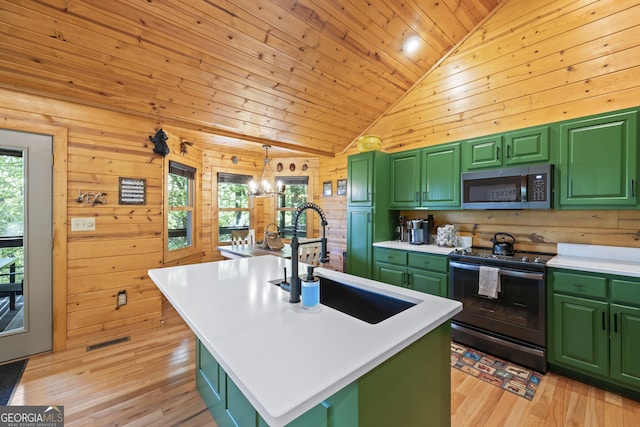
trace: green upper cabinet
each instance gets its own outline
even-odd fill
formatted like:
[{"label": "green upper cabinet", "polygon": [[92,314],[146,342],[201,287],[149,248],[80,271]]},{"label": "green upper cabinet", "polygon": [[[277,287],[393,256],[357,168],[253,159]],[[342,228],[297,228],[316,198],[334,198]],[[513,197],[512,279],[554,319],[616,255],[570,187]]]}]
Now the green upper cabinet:
[{"label": "green upper cabinet", "polygon": [[550,136],[551,131],[550,126],[539,126],[505,133],[505,141],[506,157],[504,161],[504,165],[515,165],[545,162],[550,162],[551,157],[550,148]]},{"label": "green upper cabinet", "polygon": [[373,206],[373,183],[374,157],[374,152],[367,152],[356,155],[350,156],[348,162],[347,200],[349,206]]},{"label": "green upper cabinet", "polygon": [[634,206],[638,203],[636,194],[638,159],[638,123],[636,110],[632,110],[564,122],[559,125],[560,149],[559,169],[560,189],[560,206],[565,208],[569,207],[584,208],[618,208],[624,206]]},{"label": "green upper cabinet", "polygon": [[463,142],[462,149],[462,166],[464,171],[487,168],[494,168],[502,166],[502,156],[503,134],[499,134],[473,139]]},{"label": "green upper cabinet", "polygon": [[421,150],[412,150],[404,152],[392,154],[390,155],[391,169],[391,208],[401,207],[406,208],[416,207],[420,206],[420,181],[421,175],[420,154]]},{"label": "green upper cabinet", "polygon": [[460,143],[451,143],[430,147],[423,149],[397,153],[391,155],[391,209],[426,208],[446,208],[455,209],[460,207]]},{"label": "green upper cabinet", "polygon": [[551,156],[551,126],[538,126],[469,140],[464,142],[462,148],[462,165],[463,171],[516,166],[525,164],[546,163],[550,162]]},{"label": "green upper cabinet", "polygon": [[444,208],[460,208],[460,143],[451,143],[427,148],[422,151],[422,174],[421,187],[422,193],[421,202],[421,206],[425,207]]}]

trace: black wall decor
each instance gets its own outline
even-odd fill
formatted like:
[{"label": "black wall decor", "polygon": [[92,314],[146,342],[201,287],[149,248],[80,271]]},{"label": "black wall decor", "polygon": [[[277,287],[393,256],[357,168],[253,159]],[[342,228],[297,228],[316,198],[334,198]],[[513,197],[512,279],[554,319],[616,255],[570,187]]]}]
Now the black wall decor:
[{"label": "black wall decor", "polygon": [[149,135],[149,140],[155,144],[153,151],[154,152],[164,157],[170,152],[169,148],[166,142],[168,138],[167,134],[162,130],[164,129],[159,129],[153,137]]}]

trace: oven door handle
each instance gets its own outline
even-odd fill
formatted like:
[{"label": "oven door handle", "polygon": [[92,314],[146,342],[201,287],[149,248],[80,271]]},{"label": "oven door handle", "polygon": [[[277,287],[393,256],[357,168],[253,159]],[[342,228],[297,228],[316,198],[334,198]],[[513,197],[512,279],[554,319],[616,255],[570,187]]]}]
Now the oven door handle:
[{"label": "oven door handle", "polygon": [[[521,271],[516,271],[508,269],[499,268],[501,276],[508,276],[527,279],[540,280],[544,280],[544,273],[531,272]],[[480,265],[462,263],[455,261],[450,261],[449,264],[451,268],[460,268],[475,271],[480,271]]]}]

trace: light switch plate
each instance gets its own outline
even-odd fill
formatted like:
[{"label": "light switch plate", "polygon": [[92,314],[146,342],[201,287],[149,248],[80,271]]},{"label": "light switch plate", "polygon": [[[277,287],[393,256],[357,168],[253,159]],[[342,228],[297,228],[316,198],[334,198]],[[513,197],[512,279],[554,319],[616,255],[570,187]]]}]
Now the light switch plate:
[{"label": "light switch plate", "polygon": [[94,231],[96,227],[95,218],[91,217],[84,218],[71,218],[71,231]]}]

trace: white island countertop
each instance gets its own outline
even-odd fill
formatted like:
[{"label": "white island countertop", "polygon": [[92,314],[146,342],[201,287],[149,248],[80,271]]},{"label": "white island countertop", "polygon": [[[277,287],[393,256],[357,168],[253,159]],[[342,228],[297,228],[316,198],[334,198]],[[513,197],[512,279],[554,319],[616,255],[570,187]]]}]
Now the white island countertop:
[{"label": "white island countertop", "polygon": [[[357,379],[461,311],[463,305],[459,302],[377,282],[322,268],[316,268],[316,275],[415,302],[414,306],[377,324],[370,324],[323,305],[308,311],[300,305],[288,303],[289,293],[266,281],[283,277],[283,267],[291,273],[291,261],[275,256],[256,257],[149,270],[150,276],[177,311],[268,424],[273,427],[285,425]],[[300,272],[306,271],[306,266],[300,263]]]},{"label": "white island countertop", "polygon": [[567,269],[619,275],[634,277],[640,277],[640,248],[633,248],[612,246],[590,245],[562,243],[558,243],[558,255],[546,263],[547,267],[563,268]]}]

